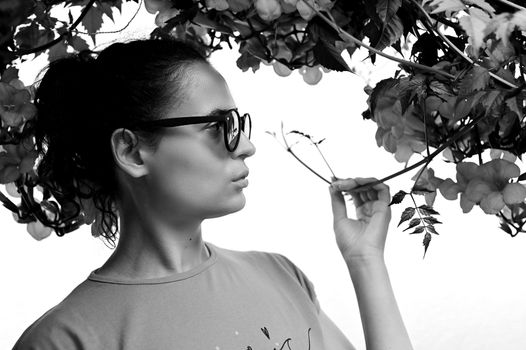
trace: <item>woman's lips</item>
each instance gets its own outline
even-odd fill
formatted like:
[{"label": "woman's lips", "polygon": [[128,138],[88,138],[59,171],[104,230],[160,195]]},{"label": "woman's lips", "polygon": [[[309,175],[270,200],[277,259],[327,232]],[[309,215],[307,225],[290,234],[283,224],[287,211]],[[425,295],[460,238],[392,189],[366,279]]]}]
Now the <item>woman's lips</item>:
[{"label": "woman's lips", "polygon": [[247,187],[249,183],[247,178],[243,178],[239,179],[233,182],[237,185],[241,187]]}]

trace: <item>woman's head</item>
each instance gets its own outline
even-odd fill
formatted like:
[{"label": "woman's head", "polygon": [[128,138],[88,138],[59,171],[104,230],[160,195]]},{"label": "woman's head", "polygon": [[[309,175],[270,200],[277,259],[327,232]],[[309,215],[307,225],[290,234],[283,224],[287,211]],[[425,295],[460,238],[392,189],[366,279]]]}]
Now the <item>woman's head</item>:
[{"label": "woman's head", "polygon": [[[36,134],[37,144],[44,155],[38,167],[39,177],[57,190],[71,198],[92,198],[96,207],[104,213],[102,231],[103,236],[113,241],[118,229],[114,208],[124,189],[129,190],[140,181],[154,190],[149,199],[153,201],[171,195],[170,205],[178,203],[175,192],[162,192],[169,189],[178,191],[185,186],[176,184],[187,176],[187,187],[192,187],[189,164],[185,164],[183,159],[170,163],[169,146],[183,148],[198,139],[204,142],[212,142],[206,138],[193,139],[184,133],[203,125],[191,125],[152,131],[135,130],[131,132],[128,127],[140,121],[190,115],[208,114],[212,110],[204,110],[216,103],[215,108],[235,107],[227,87],[221,77],[198,51],[188,44],[178,41],[146,40],[114,44],[101,52],[96,59],[87,52],[51,63],[37,90],[35,102],[38,109]],[[205,157],[195,148],[185,149],[198,157]],[[211,162],[209,158],[196,158],[196,163]],[[180,176],[169,178],[168,171],[174,171]],[[183,146],[182,139],[189,141]],[[205,182],[200,186],[210,185]]]}]

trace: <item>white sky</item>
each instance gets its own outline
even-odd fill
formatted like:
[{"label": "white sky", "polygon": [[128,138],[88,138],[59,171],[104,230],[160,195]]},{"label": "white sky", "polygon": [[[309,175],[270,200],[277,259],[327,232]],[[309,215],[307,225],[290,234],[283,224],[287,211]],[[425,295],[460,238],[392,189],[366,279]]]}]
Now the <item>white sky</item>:
[{"label": "white sky", "polygon": [[[279,131],[280,122],[284,121],[287,130],[296,129],[327,140],[320,146],[338,177],[383,177],[402,168],[392,155],[377,147],[374,137],[376,127],[373,122],[362,120],[361,113],[366,107],[363,78],[349,73],[328,73],[316,87],[305,84],[297,71],[285,79],[275,75],[271,67],[264,66],[256,73],[242,73],[235,65],[237,51],[225,51],[214,54],[211,62],[226,78],[240,110],[251,113],[254,126],[252,139],[257,148],[256,155],[248,160],[250,186],[246,189],[247,205],[241,212],[204,223],[204,239],[229,249],[274,251],[284,254],[303,270],[315,285],[320,304],[358,349],[365,349],[359,315],[351,281],[333,238],[330,204],[327,185],[303,168],[264,131]],[[526,282],[524,278],[526,235],[511,238],[498,228],[498,218],[484,214],[477,206],[470,214],[463,214],[457,201],[448,201],[438,195],[435,206],[444,224],[435,225],[441,236],[435,236],[424,260],[421,235],[411,236],[396,227],[403,209],[411,204],[409,199],[394,207],[386,251],[386,258],[396,296],[415,349],[517,350],[526,348]],[[103,264],[112,252],[101,241],[91,238],[88,226],[61,238],[54,235],[38,243],[26,231],[24,225],[17,225],[5,209],[0,216],[0,227],[5,242],[0,247],[0,265],[4,282],[0,301],[1,319],[0,349],[10,348],[29,324],[60,301],[93,270]],[[127,32],[147,35],[153,28],[153,17],[142,10]],[[380,60],[372,70],[371,80],[375,81],[392,76],[394,64]],[[329,174],[312,147],[304,147],[298,151],[328,178]],[[410,188],[414,171],[388,182],[392,193]],[[454,168],[437,158],[432,165],[438,177],[454,177]],[[24,81],[29,84],[43,64],[36,62],[26,62],[22,72]],[[132,15],[137,5],[132,2],[125,7],[115,26],[108,24],[107,29],[121,28]],[[368,65],[348,61],[364,72]],[[112,40],[101,35],[97,40]]]}]

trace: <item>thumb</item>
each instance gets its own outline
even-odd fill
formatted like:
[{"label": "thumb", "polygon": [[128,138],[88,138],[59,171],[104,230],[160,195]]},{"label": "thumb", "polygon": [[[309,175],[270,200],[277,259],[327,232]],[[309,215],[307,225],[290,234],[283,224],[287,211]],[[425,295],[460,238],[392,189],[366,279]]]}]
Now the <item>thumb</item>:
[{"label": "thumb", "polygon": [[329,189],[331,197],[332,213],[333,211],[334,220],[335,222],[339,221],[343,219],[347,219],[347,212],[344,198],[340,191],[332,186],[330,186]]}]

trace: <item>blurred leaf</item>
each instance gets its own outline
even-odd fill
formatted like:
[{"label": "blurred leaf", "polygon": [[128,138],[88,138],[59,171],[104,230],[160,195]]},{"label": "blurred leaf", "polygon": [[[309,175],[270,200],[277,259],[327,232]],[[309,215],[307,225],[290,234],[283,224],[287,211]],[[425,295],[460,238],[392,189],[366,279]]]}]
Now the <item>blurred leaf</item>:
[{"label": "blurred leaf", "polygon": [[427,228],[428,231],[434,234],[439,235],[439,234],[436,230],[433,225],[428,225]]},{"label": "blurred leaf", "polygon": [[390,206],[393,204],[397,204],[401,203],[407,193],[405,191],[401,190],[398,192],[393,196],[391,201],[389,205]]},{"label": "blurred leaf", "polygon": [[423,244],[425,248],[424,255],[425,258],[425,255],[429,246],[430,242],[432,238],[431,234],[427,233],[426,233],[423,240]]},{"label": "blurred leaf", "polygon": [[379,0],[376,4],[376,11],[380,20],[383,22],[387,22],[392,16],[396,14],[402,3],[402,1],[400,0]]},{"label": "blurred leaf", "polygon": [[[402,231],[406,231],[420,224],[421,223],[421,219],[419,218],[413,218],[409,223],[408,227]],[[413,233],[415,233],[414,231]]]},{"label": "blurred leaf", "polygon": [[79,36],[72,36],[68,41],[68,42],[75,50],[79,52],[84,50],[88,50],[89,49],[89,45],[88,44],[84,39]]},{"label": "blurred leaf", "polygon": [[102,17],[104,13],[100,8],[96,6],[92,6],[89,10],[85,17],[82,19],[81,23],[92,38],[95,43],[95,36],[97,31],[101,28],[103,21]]},{"label": "blurred leaf", "polygon": [[397,226],[410,219],[415,213],[415,208],[413,207],[407,207],[401,215],[401,219],[398,225]]},{"label": "blurred leaf", "polygon": [[376,49],[382,50],[399,40],[403,33],[403,27],[402,23],[400,19],[397,15],[393,15],[389,21],[385,23],[383,27],[380,32],[378,39],[373,44]]},{"label": "blurred leaf", "polygon": [[426,205],[422,205],[417,208],[425,215],[429,215],[440,214],[431,207]]},{"label": "blurred leaf", "polygon": [[419,226],[412,232],[408,234],[418,234],[424,232],[424,228],[423,226]]},{"label": "blurred leaf", "polygon": [[323,67],[340,72],[343,71],[351,71],[350,67],[347,64],[342,57],[338,49],[333,45],[323,40],[319,40],[313,48],[313,52],[316,59]]},{"label": "blurred leaf", "polygon": [[435,218],[430,216],[423,218],[424,222],[430,225],[438,224],[443,223],[441,222]]},{"label": "blurred leaf", "polygon": [[51,47],[48,52],[49,57],[49,61],[52,62],[56,60],[64,57],[67,53],[67,46],[64,39]]},{"label": "blurred leaf", "polygon": [[468,72],[462,79],[460,85],[460,89],[459,94],[463,96],[470,94],[472,92],[485,89],[488,85],[490,78],[489,72],[487,69],[480,66],[475,66],[468,71]]}]

